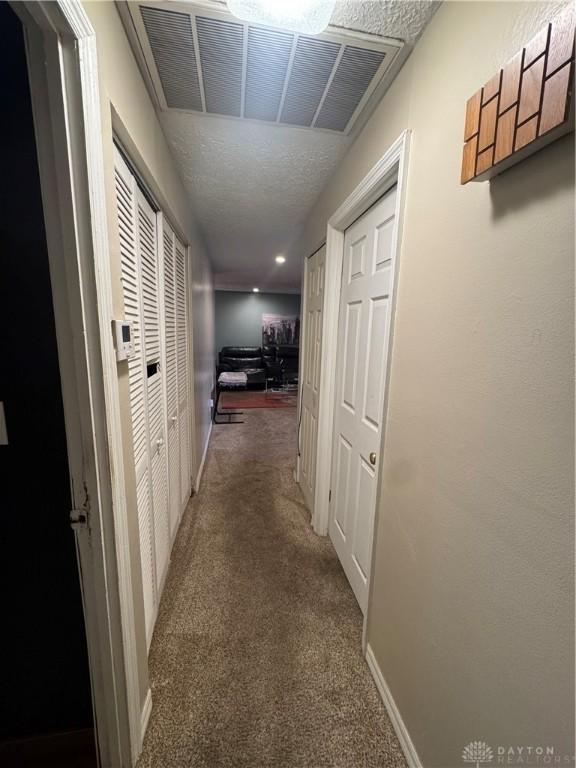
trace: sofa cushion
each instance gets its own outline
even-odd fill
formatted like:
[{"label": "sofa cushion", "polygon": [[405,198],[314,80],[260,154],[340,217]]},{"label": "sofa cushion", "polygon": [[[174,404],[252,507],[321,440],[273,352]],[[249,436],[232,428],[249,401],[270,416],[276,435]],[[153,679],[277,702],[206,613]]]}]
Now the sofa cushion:
[{"label": "sofa cushion", "polygon": [[227,347],[223,347],[220,352],[220,358],[223,362],[223,358],[261,358],[262,354],[262,350],[261,347],[253,346],[229,346]]},{"label": "sofa cushion", "polygon": [[264,359],[262,355],[262,348],[254,346],[230,346],[222,348],[219,354],[219,360],[218,371],[232,371],[247,373],[247,385],[261,385],[265,384],[266,379]]},{"label": "sofa cushion", "polygon": [[263,361],[261,356],[257,357],[243,357],[221,356],[220,361],[221,365],[227,367],[231,370],[242,371],[263,369]]}]

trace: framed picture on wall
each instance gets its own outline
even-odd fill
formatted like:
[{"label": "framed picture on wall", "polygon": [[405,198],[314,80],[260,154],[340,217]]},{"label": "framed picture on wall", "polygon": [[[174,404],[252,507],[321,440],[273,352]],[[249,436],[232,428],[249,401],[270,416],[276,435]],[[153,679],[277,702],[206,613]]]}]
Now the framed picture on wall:
[{"label": "framed picture on wall", "polygon": [[263,346],[281,345],[299,345],[300,320],[298,316],[288,316],[272,314],[262,314],[262,342]]}]

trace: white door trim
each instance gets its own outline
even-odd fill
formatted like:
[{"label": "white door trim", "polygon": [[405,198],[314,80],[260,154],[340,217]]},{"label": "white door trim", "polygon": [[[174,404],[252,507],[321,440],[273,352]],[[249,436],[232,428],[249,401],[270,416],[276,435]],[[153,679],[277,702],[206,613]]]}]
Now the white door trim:
[{"label": "white door trim", "polygon": [[[322,347],[316,480],[314,514],[312,522],[316,534],[327,536],[329,517],[329,497],[331,476],[332,446],[335,400],[335,382],[337,358],[337,341],[342,267],[344,246],[344,231],[394,184],[398,185],[394,241],[393,246],[397,262],[401,237],[410,133],[406,129],[328,220],[326,242],[325,293],[322,330],[323,348]],[[398,272],[396,268],[394,278],[395,282]],[[392,316],[395,310],[393,305]]]},{"label": "white door trim", "polygon": [[73,504],[88,512],[88,525],[76,531],[80,564],[96,730],[101,765],[115,768],[134,764],[142,745],[142,726],[130,562],[116,361],[111,332],[112,302],[96,44],[95,32],[79,0],[43,0],[14,4],[14,9],[24,22],[46,224],[72,486]]},{"label": "white door trim", "polygon": [[[316,293],[314,297],[309,295],[310,287],[310,262],[325,248],[326,244],[324,240],[321,245],[304,259],[303,266],[302,288],[300,314],[301,321],[300,332],[299,367],[301,373],[299,377],[297,417],[298,428],[297,441],[297,451],[295,480],[301,487],[305,502],[311,513],[312,519],[314,507],[314,488],[310,488],[310,494],[302,487],[303,476],[302,465],[302,458],[305,448],[304,438],[306,437],[306,428],[303,418],[303,414],[305,391],[305,383],[309,375],[308,364],[310,353],[307,342],[309,317],[311,300],[320,298],[322,305],[324,301],[324,280],[322,271],[322,283],[320,294]],[[316,357],[311,361],[314,368]],[[317,469],[314,463],[314,475]],[[314,370],[311,376],[314,381]],[[325,255],[323,269],[325,268]]]},{"label": "white door trim", "polygon": [[[391,337],[388,349],[386,392],[388,387],[395,309],[396,284],[398,276],[398,257],[400,249],[410,138],[410,130],[405,130],[329,219],[327,227],[327,244],[322,335],[323,339],[318,424],[317,459],[314,511],[312,522],[315,532],[321,536],[328,533],[335,402],[335,391],[338,329],[342,266],[344,253],[344,231],[396,183],[398,189],[393,240],[394,251],[392,284],[394,288],[390,328]],[[387,398],[386,394],[383,411],[382,446],[379,452],[380,467],[384,451]],[[378,506],[383,474],[379,471],[379,482],[376,502]],[[366,611],[364,622],[364,646],[365,642],[368,611]],[[375,548],[373,545],[371,571],[373,566]],[[374,520],[373,539],[376,523],[376,515]]]},{"label": "white door trim", "polygon": [[295,483],[300,484],[301,474],[301,416],[303,389],[303,376],[305,368],[306,352],[306,347],[305,338],[307,317],[308,293],[308,280],[307,259],[315,252],[306,256],[302,262],[301,295],[300,318],[301,318],[300,331],[299,358],[299,370],[301,373],[299,377],[297,407],[297,423],[298,427],[297,436],[297,445],[296,462],[294,474]]}]

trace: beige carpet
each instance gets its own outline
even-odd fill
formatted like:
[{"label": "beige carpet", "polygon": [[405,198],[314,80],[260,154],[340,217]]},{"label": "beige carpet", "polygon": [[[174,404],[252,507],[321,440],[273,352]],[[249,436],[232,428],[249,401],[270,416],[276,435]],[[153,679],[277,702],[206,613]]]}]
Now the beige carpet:
[{"label": "beige carpet", "polygon": [[205,767],[282,768],[365,767],[397,768],[406,764],[361,652],[362,617],[330,542],[313,534],[300,493],[292,477],[297,429],[294,410],[247,410],[244,425],[215,426],[201,489],[188,507],[177,537],[151,649],[150,661],[153,707],[139,768]]}]

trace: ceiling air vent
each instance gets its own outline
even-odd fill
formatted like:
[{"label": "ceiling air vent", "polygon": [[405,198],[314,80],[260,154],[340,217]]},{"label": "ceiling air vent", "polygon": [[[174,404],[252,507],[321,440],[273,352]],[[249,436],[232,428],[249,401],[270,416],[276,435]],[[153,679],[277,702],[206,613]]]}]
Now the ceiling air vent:
[{"label": "ceiling air vent", "polygon": [[312,126],[315,115],[330,81],[332,72],[339,53],[340,47],[337,43],[310,37],[301,36],[297,41],[293,63],[287,86],[286,95],[280,117],[280,122],[303,126]]},{"label": "ceiling air vent", "polygon": [[211,113],[241,117],[243,68],[243,25],[202,17],[196,17],[196,25],[204,87],[206,111]]},{"label": "ceiling air vent", "polygon": [[316,36],[307,36],[238,21],[227,13],[212,10],[209,6],[178,3],[178,11],[164,3],[130,4],[129,8],[135,31],[160,108],[191,111],[348,133],[370,101],[402,45],[396,41],[348,31],[332,31]]},{"label": "ceiling air vent", "polygon": [[154,60],[161,80],[167,105],[172,108],[191,110],[203,110],[193,37],[189,14],[173,12],[168,13],[144,6],[141,10],[142,18],[154,56]]},{"label": "ceiling air vent", "polygon": [[255,27],[251,27],[248,31],[248,44],[246,74],[246,87],[244,117],[252,119],[256,119],[274,122],[278,114],[284,90],[284,86],[290,62],[293,40],[293,34]]}]

